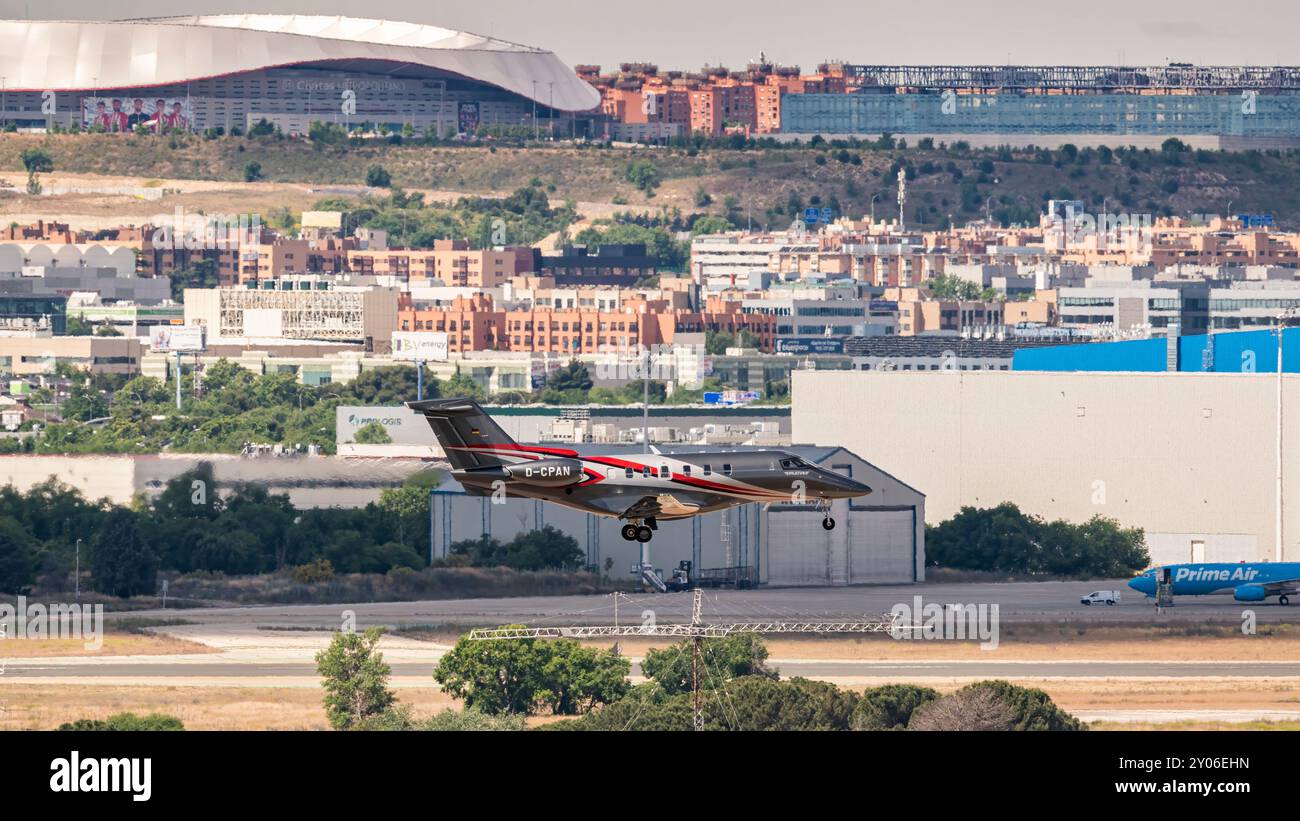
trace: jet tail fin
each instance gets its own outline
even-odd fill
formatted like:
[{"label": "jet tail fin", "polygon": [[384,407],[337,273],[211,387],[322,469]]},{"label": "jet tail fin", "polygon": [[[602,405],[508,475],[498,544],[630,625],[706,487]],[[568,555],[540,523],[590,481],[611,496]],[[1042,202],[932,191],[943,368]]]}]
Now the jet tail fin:
[{"label": "jet tail fin", "polygon": [[518,445],[474,400],[467,398],[425,400],[406,403],[409,408],[424,415],[452,465],[457,470],[490,467],[509,464],[513,461],[502,456],[518,449]]}]

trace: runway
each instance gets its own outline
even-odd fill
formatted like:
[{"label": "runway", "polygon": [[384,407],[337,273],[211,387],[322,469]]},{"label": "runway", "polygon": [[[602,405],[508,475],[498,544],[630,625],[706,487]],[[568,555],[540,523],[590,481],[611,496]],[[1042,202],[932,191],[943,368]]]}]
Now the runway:
[{"label": "runway", "polygon": [[[792,660],[771,659],[768,665],[779,670],[782,676],[837,681],[889,678],[900,680],[990,678],[1041,679],[1064,678],[1259,678],[1300,677],[1300,662],[1234,662],[1036,661],[956,660],[934,661]],[[10,659],[3,677],[17,679],[118,679],[167,684],[169,679],[276,679],[303,678],[318,683],[315,665],[310,662],[270,662],[222,661],[193,657],[175,657],[165,662],[157,658],[132,660]],[[393,677],[431,679],[440,651],[429,650],[429,662],[398,662],[391,665]],[[633,664],[633,676],[640,676],[639,665]]]},{"label": "runway", "polygon": [[[1300,623],[1300,605],[1284,606],[1273,603],[1243,604],[1226,595],[1179,599],[1174,606],[1159,614],[1146,598],[1126,587],[1127,579],[1081,582],[966,583],[868,586],[836,588],[780,588],[742,591],[705,590],[704,621],[873,618],[899,605],[913,607],[918,595],[924,604],[997,605],[1001,623],[1075,620],[1088,622],[1143,625],[1182,622],[1241,623],[1244,611],[1251,611],[1258,623],[1283,622]],[[150,618],[190,619],[212,625],[337,629],[347,613],[355,614],[357,626],[386,625],[492,626],[513,623],[540,626],[614,623],[613,598],[595,595],[316,605],[282,605],[146,611],[106,614],[107,620]],[[626,624],[651,619],[661,623],[685,622],[690,620],[691,594],[636,594],[619,598],[620,613]],[[1100,588],[1121,590],[1123,599],[1115,606],[1082,606],[1079,598]]]}]

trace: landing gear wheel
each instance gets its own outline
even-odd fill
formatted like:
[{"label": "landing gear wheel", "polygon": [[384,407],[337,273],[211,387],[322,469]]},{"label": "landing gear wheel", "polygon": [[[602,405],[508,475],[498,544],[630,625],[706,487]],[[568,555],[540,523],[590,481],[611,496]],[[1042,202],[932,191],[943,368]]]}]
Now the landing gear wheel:
[{"label": "landing gear wheel", "polygon": [[1286,595],[1280,595],[1278,601],[1279,604],[1284,606],[1289,604],[1289,597]]},{"label": "landing gear wheel", "polygon": [[650,527],[643,525],[635,528],[635,540],[641,543],[646,543],[650,542],[653,536],[653,532]]},{"label": "landing gear wheel", "polygon": [[637,526],[632,524],[626,524],[621,529],[622,538],[628,541],[634,541],[637,537]]},{"label": "landing gear wheel", "polygon": [[822,526],[825,530],[829,531],[834,529],[835,525],[835,520],[829,516],[828,516],[822,520]]}]

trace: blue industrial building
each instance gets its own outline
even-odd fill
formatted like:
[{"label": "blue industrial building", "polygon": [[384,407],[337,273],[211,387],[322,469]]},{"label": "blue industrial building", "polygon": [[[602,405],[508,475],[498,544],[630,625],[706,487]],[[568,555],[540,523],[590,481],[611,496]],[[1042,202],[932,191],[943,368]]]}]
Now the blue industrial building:
[{"label": "blue industrial building", "polygon": [[[1277,370],[1277,332],[1273,330],[1256,330],[1133,340],[1019,349],[1013,354],[1012,371],[1031,371],[1158,372],[1172,370],[1183,372],[1271,373]],[[1300,327],[1283,330],[1283,370],[1287,373],[1300,373]]]}]

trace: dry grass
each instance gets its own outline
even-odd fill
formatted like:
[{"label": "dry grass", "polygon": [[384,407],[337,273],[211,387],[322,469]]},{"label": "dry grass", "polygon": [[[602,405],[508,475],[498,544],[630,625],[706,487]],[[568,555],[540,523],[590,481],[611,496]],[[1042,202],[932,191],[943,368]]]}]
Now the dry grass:
[{"label": "dry grass", "polygon": [[1300,730],[1300,722],[1282,721],[1260,721],[1238,722],[1210,721],[1142,722],[1124,722],[1096,721],[1089,724],[1090,729],[1096,731],[1291,731]]},{"label": "dry grass", "polygon": [[84,641],[76,639],[10,640],[0,641],[0,658],[95,657],[137,655],[163,655],[216,653],[220,650],[202,644],[168,636],[145,633],[105,631],[102,646],[97,649],[87,649]]},{"label": "dry grass", "polygon": [[[147,686],[55,686],[15,683],[5,683],[0,689],[0,730],[57,728],[60,724],[82,718],[99,719],[124,711],[143,713],[160,712],[179,717],[189,730],[296,730],[329,729],[321,702],[321,689],[315,688]],[[412,706],[416,715],[422,717],[459,704],[432,686],[419,689],[402,689],[399,700]]]}]

